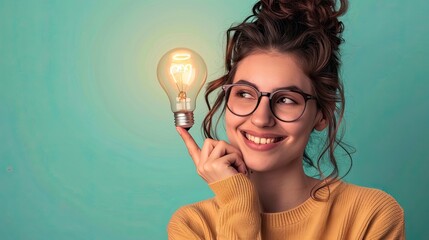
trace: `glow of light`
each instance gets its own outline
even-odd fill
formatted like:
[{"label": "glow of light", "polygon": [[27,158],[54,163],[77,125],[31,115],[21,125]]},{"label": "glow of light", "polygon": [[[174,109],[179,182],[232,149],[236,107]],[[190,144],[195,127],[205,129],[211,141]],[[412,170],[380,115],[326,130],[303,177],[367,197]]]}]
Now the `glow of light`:
[{"label": "glow of light", "polygon": [[170,74],[175,82],[176,85],[179,91],[183,91],[186,92],[188,87],[192,82],[193,70],[193,66],[190,64],[180,64],[172,63],[170,67]]},{"label": "glow of light", "polygon": [[190,57],[191,55],[187,53],[177,53],[179,54],[174,54],[172,58],[174,59],[172,60],[182,61],[190,59]]}]

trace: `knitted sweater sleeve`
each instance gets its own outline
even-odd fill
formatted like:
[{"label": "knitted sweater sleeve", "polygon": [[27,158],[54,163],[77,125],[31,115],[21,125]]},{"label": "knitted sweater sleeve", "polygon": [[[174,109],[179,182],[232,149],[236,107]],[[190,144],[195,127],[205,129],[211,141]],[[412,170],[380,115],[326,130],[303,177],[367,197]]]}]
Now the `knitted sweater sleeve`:
[{"label": "knitted sweater sleeve", "polygon": [[381,191],[378,191],[378,194],[375,195],[371,205],[374,210],[368,227],[366,237],[363,239],[389,239],[400,240],[405,239],[405,233],[404,212],[400,205],[396,201],[393,197]]},{"label": "knitted sweater sleeve", "polygon": [[210,212],[201,212],[190,209],[184,209],[178,214],[173,215],[168,228],[169,240],[210,239],[224,240],[245,239],[261,239],[261,221],[258,196],[254,187],[248,178],[242,174],[236,174],[236,175],[209,185],[215,195],[216,201],[219,207],[217,211],[215,222],[212,226],[203,220],[208,215],[214,214]]}]

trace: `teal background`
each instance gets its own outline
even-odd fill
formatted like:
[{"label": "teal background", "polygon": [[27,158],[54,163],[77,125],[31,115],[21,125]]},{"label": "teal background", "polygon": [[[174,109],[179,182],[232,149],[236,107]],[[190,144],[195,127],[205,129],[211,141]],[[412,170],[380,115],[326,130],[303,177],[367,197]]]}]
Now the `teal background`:
[{"label": "teal background", "polygon": [[[156,78],[156,65],[163,53],[172,48],[181,46],[192,48],[202,55],[208,66],[210,80],[223,73],[224,32],[232,23],[240,21],[249,14],[254,0],[175,1],[171,0],[121,1],[117,0],[67,1],[30,0],[24,1],[0,0],[0,239],[166,239],[166,226],[171,215],[179,206],[211,197],[211,192],[195,172],[194,166],[174,128],[168,101]],[[348,15],[343,19],[346,25],[342,75],[345,83],[347,98],[346,124],[347,128],[346,140],[357,149],[352,171],[345,180],[361,185],[383,189],[395,197],[405,210],[407,239],[423,239],[429,235],[426,225],[429,208],[427,203],[429,178],[428,129],[429,51],[428,15],[429,1],[418,0],[408,3],[398,0],[360,0],[351,2]],[[191,131],[198,142],[202,142],[200,127],[206,109],[201,95],[197,104],[195,127]]]}]

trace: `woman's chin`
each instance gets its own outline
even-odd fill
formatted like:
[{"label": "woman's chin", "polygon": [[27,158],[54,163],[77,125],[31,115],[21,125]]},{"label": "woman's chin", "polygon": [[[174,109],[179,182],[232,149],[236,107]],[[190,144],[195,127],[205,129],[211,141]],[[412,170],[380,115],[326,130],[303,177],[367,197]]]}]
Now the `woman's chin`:
[{"label": "woman's chin", "polygon": [[253,172],[265,172],[272,171],[274,168],[275,170],[275,165],[273,163],[257,161],[251,160],[247,160],[249,161],[245,161],[247,168]]}]

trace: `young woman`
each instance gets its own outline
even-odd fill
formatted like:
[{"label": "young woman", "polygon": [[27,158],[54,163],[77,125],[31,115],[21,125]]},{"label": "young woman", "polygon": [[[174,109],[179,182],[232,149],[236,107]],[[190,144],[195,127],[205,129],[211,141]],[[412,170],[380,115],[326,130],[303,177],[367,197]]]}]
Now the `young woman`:
[{"label": "young woman", "polygon": [[[343,26],[338,17],[344,14],[347,8],[347,1],[323,0],[260,0],[253,8],[253,14],[242,23],[229,29],[227,33],[226,74],[220,78],[209,83],[205,98],[218,89],[219,93],[204,122],[204,130],[207,137],[202,148],[197,145],[190,134],[182,128],[177,128],[196,166],[198,174],[206,181],[215,194],[214,198],[180,208],[173,216],[167,228],[170,239],[318,239],[404,239],[404,214],[402,209],[392,197],[379,190],[360,187],[341,181],[334,149],[339,146],[348,153],[341,140],[339,127],[344,113],[344,92],[339,76],[339,48]],[[223,114],[229,142],[215,140],[214,116],[220,110]],[[323,146],[319,155],[314,158],[308,153],[310,135],[320,132],[327,138],[317,146]],[[320,173],[316,178],[305,175],[303,164],[315,168]],[[332,170],[328,172],[321,164],[327,158]]]}]

